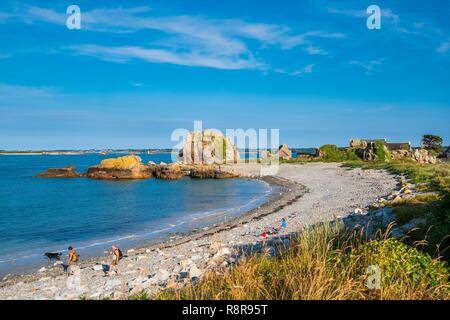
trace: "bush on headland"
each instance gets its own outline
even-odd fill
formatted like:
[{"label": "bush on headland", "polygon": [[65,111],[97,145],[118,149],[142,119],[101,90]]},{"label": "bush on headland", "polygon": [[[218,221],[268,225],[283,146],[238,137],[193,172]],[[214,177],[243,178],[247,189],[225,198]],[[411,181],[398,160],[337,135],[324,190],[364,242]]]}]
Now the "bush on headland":
[{"label": "bush on headland", "polygon": [[[381,235],[375,240],[367,240],[359,232],[346,232],[338,226],[324,225],[310,229],[298,234],[287,248],[278,256],[273,258],[263,255],[250,257],[233,268],[220,274],[214,273],[205,276],[202,281],[179,290],[166,290],[151,298],[157,299],[232,300],[337,300],[360,299],[364,300],[385,299],[448,299],[450,290],[448,279],[449,269],[445,263],[399,241],[387,238],[387,234]],[[373,287],[369,285],[371,274],[367,272],[370,266],[376,266],[380,271],[379,286]]]},{"label": "bush on headland", "polygon": [[346,161],[351,160],[355,160],[359,159],[354,148],[346,149],[348,150],[343,150],[339,149],[336,145],[331,144],[327,144],[319,148],[321,157],[321,159],[325,161],[336,162]]}]

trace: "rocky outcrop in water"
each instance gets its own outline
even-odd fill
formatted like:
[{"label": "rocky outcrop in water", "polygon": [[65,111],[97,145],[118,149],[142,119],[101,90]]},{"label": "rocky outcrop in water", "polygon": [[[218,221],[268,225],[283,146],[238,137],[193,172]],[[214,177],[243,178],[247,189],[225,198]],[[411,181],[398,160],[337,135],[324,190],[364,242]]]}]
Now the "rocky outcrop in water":
[{"label": "rocky outcrop in water", "polygon": [[106,180],[135,179],[148,179],[153,177],[157,179],[166,180],[178,180],[187,177],[199,179],[227,179],[240,177],[232,171],[222,170],[220,166],[210,165],[200,165],[177,163],[168,164],[161,162],[159,165],[153,162],[147,164],[143,164],[141,158],[137,156],[124,156],[124,157],[105,159],[98,166],[90,167],[85,175],[76,172],[74,167],[69,167],[57,169],[49,169],[45,172],[38,175],[38,177],[80,177],[85,176],[92,179]]},{"label": "rocky outcrop in water", "polygon": [[84,175],[83,174],[76,172],[76,167],[72,166],[66,166],[68,167],[60,168],[51,168],[44,172],[37,175],[37,177],[44,178],[74,178],[81,177]]},{"label": "rocky outcrop in water", "polygon": [[182,171],[181,166],[178,164],[171,164],[167,165],[165,164],[161,164],[163,165],[155,166],[153,168],[153,174],[155,178],[165,180],[178,180],[186,176],[186,173]]},{"label": "rocky outcrop in water", "polygon": [[240,176],[239,175],[231,171],[225,171],[218,167],[212,166],[195,166],[191,168],[190,176],[191,178],[198,179],[226,179],[237,178]]},{"label": "rocky outcrop in water", "polygon": [[180,154],[184,164],[203,164],[207,165],[218,164],[235,163],[239,161],[240,157],[236,147],[229,138],[224,137],[220,132],[212,130],[206,130],[201,132],[192,132],[186,135],[183,149]]},{"label": "rocky outcrop in water", "polygon": [[87,174],[86,174],[88,178],[97,179],[107,180],[122,179],[147,179],[152,177],[152,172],[149,167],[143,164],[141,158],[137,156],[123,156],[125,157],[113,158],[104,160],[97,166],[89,168]]}]

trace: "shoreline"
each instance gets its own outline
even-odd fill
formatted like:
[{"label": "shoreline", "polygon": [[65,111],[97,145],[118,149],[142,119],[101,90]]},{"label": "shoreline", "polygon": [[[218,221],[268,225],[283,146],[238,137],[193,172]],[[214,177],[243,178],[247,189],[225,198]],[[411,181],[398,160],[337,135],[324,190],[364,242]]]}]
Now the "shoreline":
[{"label": "shoreline", "polygon": [[[206,237],[219,232],[232,229],[249,220],[256,219],[260,216],[270,214],[266,212],[272,208],[274,203],[282,203],[284,198],[289,196],[286,192],[291,185],[291,188],[294,184],[287,180],[274,177],[264,177],[260,178],[246,177],[240,179],[258,180],[267,183],[270,187],[274,186],[279,187],[282,194],[272,192],[266,197],[265,202],[257,207],[252,209],[232,218],[231,220],[213,224],[202,228],[195,228],[191,230],[178,232],[170,232],[160,238],[149,240],[144,244],[129,248],[127,251],[133,250],[133,255],[126,255],[129,257],[141,254],[148,250],[164,249],[169,248]],[[38,268],[34,268],[19,274],[9,274],[0,279],[0,288],[20,282],[31,282],[42,277],[42,273],[39,273]],[[96,255],[86,259],[82,259],[79,265],[82,268],[88,268],[98,264],[98,260],[105,260],[106,255]],[[49,274],[55,276],[60,274],[61,265],[55,266],[53,263],[46,267]]]},{"label": "shoreline", "polygon": [[[227,261],[218,264],[214,262],[220,252],[234,251],[261,246],[259,235],[264,228],[277,225],[282,217],[289,220],[289,232],[296,232],[309,225],[320,222],[331,221],[351,215],[356,207],[367,208],[377,197],[384,196],[396,188],[397,180],[392,174],[380,171],[347,170],[336,164],[319,163],[304,165],[282,165],[277,176],[266,177],[262,180],[271,185],[281,186],[280,194],[268,198],[265,204],[231,220],[211,228],[174,236],[168,240],[149,246],[138,247],[127,251],[121,265],[125,273],[104,278],[100,267],[110,260],[106,257],[98,257],[84,261],[80,265],[84,284],[77,290],[70,290],[66,288],[67,275],[63,274],[60,265],[47,271],[12,277],[0,283],[0,299],[78,299],[82,297],[95,299],[107,297],[115,299],[120,299],[144,289],[151,294],[165,288],[176,288],[186,282],[186,272],[201,271],[198,275],[221,268],[233,266],[235,254],[230,254]],[[233,165],[229,169],[236,169],[246,178],[254,178],[258,172],[257,167],[250,165]],[[13,297],[8,292],[17,292]]]}]

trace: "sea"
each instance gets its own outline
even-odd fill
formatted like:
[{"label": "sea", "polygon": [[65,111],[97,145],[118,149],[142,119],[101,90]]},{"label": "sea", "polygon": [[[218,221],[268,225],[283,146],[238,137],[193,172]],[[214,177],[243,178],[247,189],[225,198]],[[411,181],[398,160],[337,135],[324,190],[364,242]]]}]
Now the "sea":
[{"label": "sea", "polygon": [[[234,218],[266,202],[269,196],[278,190],[261,181],[244,179],[216,180],[198,180],[187,178],[176,181],[167,181],[154,179],[118,181],[95,180],[84,178],[37,178],[36,175],[50,168],[57,168],[72,165],[76,167],[78,172],[84,172],[91,166],[97,165],[103,159],[122,155],[84,154],[86,155],[16,155],[0,156],[0,276],[30,272],[47,265],[47,259],[43,254],[47,252],[59,252],[66,256],[68,246],[73,246],[83,259],[102,256],[114,243],[124,249],[142,246],[168,239],[174,235],[212,226]],[[171,163],[171,154],[141,154],[142,162]]]}]

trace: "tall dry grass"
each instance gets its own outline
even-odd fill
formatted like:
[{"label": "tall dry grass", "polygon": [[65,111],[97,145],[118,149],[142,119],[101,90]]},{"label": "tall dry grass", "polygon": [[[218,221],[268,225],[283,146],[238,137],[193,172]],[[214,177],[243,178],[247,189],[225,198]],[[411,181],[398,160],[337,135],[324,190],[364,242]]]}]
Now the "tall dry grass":
[{"label": "tall dry grass", "polygon": [[[361,299],[365,300],[384,299],[406,300],[429,299],[448,299],[450,290],[448,279],[448,269],[444,263],[398,241],[389,239],[389,231],[378,235],[376,240],[370,240],[363,237],[364,232],[344,232],[340,226],[325,225],[306,230],[298,235],[290,247],[285,249],[280,256],[270,258],[266,255],[251,256],[230,270],[206,275],[202,281],[194,285],[190,285],[180,290],[166,290],[152,298],[159,299],[217,300],[350,300]],[[368,274],[366,274],[367,267],[372,264],[377,264],[381,269],[381,285],[379,289],[371,290],[367,287]]]}]

